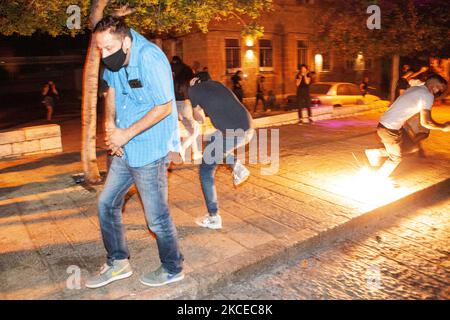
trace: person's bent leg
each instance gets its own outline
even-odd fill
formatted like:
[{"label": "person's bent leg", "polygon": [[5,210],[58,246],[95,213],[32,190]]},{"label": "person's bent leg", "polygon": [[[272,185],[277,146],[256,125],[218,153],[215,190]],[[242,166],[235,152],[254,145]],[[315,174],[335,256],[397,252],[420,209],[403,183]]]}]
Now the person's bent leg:
[{"label": "person's bent leg", "polygon": [[53,112],[53,107],[50,105],[48,105],[46,106],[47,110],[47,121],[51,121]]},{"label": "person's bent leg", "polygon": [[242,164],[240,160],[235,157],[234,152],[240,148],[244,146],[250,142],[254,135],[254,129],[250,129],[246,131],[240,130],[232,130],[225,135],[224,144],[223,148],[224,152],[225,163],[231,167],[233,174],[233,182],[236,187],[240,185],[247,180],[251,172]]},{"label": "person's bent leg", "polygon": [[389,158],[382,166],[378,171],[377,174],[385,177],[389,177],[398,166],[402,159],[403,152],[402,148],[403,138],[403,130],[392,130],[378,126],[377,132],[383,143],[386,151],[389,156]]},{"label": "person's bent leg", "polygon": [[189,147],[192,147],[192,151],[194,160],[201,158],[201,152],[200,152],[197,139],[201,132],[201,127],[199,123],[194,119],[192,115],[188,118],[184,117],[182,122],[186,129],[189,133],[188,137],[182,142],[181,150],[184,154]]},{"label": "person's bent leg", "polygon": [[215,182],[215,173],[218,165],[222,160],[222,147],[223,135],[218,130],[210,139],[205,148],[211,152],[202,158],[202,162],[199,168],[200,178],[202,190],[208,213],[205,215],[200,216],[195,220],[196,224],[202,227],[213,229],[218,229],[222,228],[222,221],[219,212],[218,200]]},{"label": "person's bent leg", "polygon": [[208,213],[199,217],[195,220],[196,224],[202,227],[213,229],[222,229],[222,220],[219,211],[218,201],[214,175],[215,175],[217,164],[207,164],[204,160],[200,166],[200,174],[201,184],[205,202],[207,209]]},{"label": "person's bent leg", "polygon": [[267,101],[264,96],[265,95],[261,95],[261,99],[263,104],[264,111],[266,112],[268,108],[267,105]]},{"label": "person's bent leg", "polygon": [[253,112],[255,113],[256,112],[259,100],[259,97],[257,93],[256,98],[256,99]]},{"label": "person's bent leg", "polygon": [[218,213],[218,201],[216,188],[215,183],[215,174],[217,167],[217,163],[208,164],[203,160],[201,165],[199,169],[200,171],[200,175],[201,185],[204,197],[205,202],[209,215],[213,216]]}]

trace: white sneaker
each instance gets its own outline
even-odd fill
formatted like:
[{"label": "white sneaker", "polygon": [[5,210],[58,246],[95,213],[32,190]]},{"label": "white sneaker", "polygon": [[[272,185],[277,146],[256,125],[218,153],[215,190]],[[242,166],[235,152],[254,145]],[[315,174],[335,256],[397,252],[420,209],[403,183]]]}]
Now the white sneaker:
[{"label": "white sneaker", "polygon": [[393,162],[393,161],[389,159],[387,160],[386,160],[384,164],[378,169],[377,174],[378,175],[385,178],[389,177],[398,166],[401,163],[399,162]]},{"label": "white sneaker", "polygon": [[183,150],[185,149],[181,146],[180,145],[180,150],[179,154],[183,164],[184,162],[185,164],[186,159],[185,158],[186,154],[186,150]]},{"label": "white sneaker", "polygon": [[239,163],[236,163],[236,164],[233,171],[233,178],[234,186],[236,187],[240,185],[246,181],[250,175],[250,171],[243,165]]},{"label": "white sneaker", "polygon": [[367,158],[371,166],[380,166],[381,155],[379,149],[366,149],[365,152]]},{"label": "white sneaker", "polygon": [[197,218],[195,222],[196,222],[196,224],[202,227],[213,229],[221,229],[222,227],[222,220],[220,215],[218,214],[214,215],[216,216],[212,216],[208,215]]}]

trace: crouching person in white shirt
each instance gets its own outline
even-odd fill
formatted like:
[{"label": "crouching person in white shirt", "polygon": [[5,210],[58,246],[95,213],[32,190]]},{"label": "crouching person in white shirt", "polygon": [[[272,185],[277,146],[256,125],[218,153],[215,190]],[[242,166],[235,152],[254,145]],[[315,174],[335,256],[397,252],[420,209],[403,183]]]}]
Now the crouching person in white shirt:
[{"label": "crouching person in white shirt", "polygon": [[365,151],[370,164],[373,166],[379,166],[381,158],[389,157],[380,168],[377,173],[386,177],[390,176],[400,163],[403,155],[419,151],[417,144],[412,141],[408,136],[406,130],[406,122],[411,118],[419,114],[420,116],[420,123],[423,127],[434,130],[450,131],[450,120],[443,124],[438,123],[433,120],[431,115],[431,111],[434,99],[442,95],[447,89],[447,81],[439,75],[430,75],[423,86],[414,86],[405,91],[403,95],[399,96],[381,118],[378,125],[377,133],[385,147],[378,149],[369,149]]}]

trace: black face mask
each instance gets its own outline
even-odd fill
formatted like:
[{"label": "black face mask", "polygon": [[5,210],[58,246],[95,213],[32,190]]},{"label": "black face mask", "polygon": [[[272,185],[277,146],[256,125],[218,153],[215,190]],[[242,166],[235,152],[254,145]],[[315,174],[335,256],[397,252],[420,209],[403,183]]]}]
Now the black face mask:
[{"label": "black face mask", "polygon": [[123,65],[126,59],[126,54],[121,47],[119,50],[109,56],[105,58],[102,58],[102,61],[108,69],[114,72],[117,72]]},{"label": "black face mask", "polygon": [[438,91],[433,94],[435,98],[439,98],[443,93],[442,91]]}]

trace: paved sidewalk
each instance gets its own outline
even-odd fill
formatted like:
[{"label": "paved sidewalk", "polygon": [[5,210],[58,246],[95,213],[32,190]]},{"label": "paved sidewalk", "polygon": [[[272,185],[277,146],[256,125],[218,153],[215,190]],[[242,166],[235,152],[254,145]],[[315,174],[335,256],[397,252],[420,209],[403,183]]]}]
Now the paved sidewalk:
[{"label": "paved sidewalk", "polygon": [[[311,249],[329,236],[337,237],[345,226],[383,206],[446,180],[450,177],[450,141],[445,133],[433,132],[424,146],[428,156],[424,159],[414,157],[404,160],[396,175],[397,187],[382,191],[365,190],[354,179],[362,165],[364,148],[377,146],[375,128],[380,112],[337,120],[320,121],[313,125],[291,125],[280,127],[280,160],[278,173],[271,175],[261,175],[261,169],[269,165],[250,165],[252,176],[246,184],[237,189],[233,188],[231,173],[224,167],[219,168],[216,178],[224,228],[218,231],[204,229],[195,225],[194,218],[206,212],[202,196],[197,167],[193,165],[174,166],[169,176],[169,194],[171,210],[179,233],[187,276],[184,281],[159,288],[148,288],[139,283],[138,276],[159,266],[156,244],[146,227],[142,208],[136,193],[126,202],[124,216],[134,275],[129,278],[95,290],[84,288],[84,280],[104,263],[105,253],[100,236],[96,206],[96,192],[75,184],[70,175],[81,172],[79,149],[79,120],[66,120],[61,124],[64,153],[48,156],[37,156],[0,162],[0,299],[156,299],[195,298],[203,296],[213,287],[247,274],[262,264],[286,255],[294,248]],[[71,266],[81,267],[82,289],[68,289],[66,284]],[[106,152],[99,147],[99,166],[104,170]]]},{"label": "paved sidewalk", "polygon": [[342,237],[332,245],[299,256],[290,263],[270,265],[259,273],[216,290],[204,299],[258,300],[263,299],[291,300],[306,299],[387,299],[416,300],[433,299],[448,300],[450,296],[450,224],[448,218],[450,207],[450,191],[444,196],[431,198],[406,206],[382,222],[349,237]]}]

